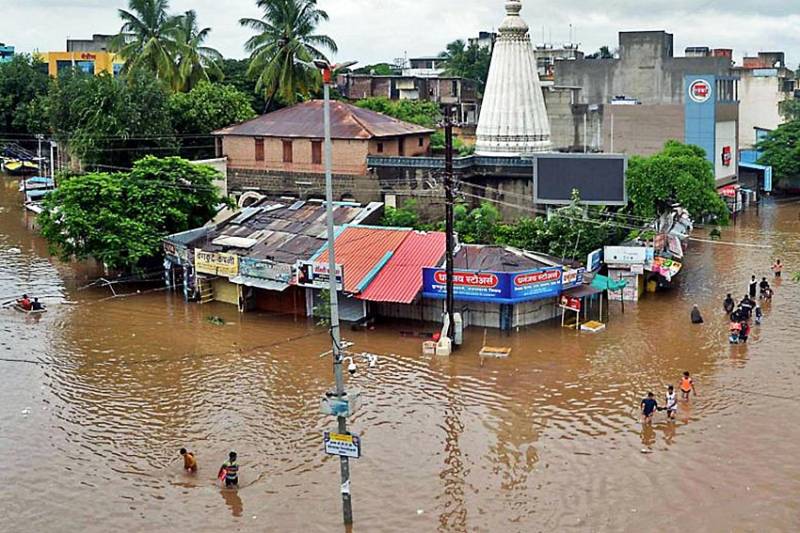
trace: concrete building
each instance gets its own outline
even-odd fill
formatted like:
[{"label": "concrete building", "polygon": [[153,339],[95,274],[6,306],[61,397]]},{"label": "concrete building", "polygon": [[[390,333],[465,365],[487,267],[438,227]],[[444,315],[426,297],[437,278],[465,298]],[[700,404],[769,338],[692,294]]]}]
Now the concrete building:
[{"label": "concrete building", "polygon": [[410,77],[437,77],[444,74],[446,59],[439,56],[422,56],[408,59],[402,71],[402,75]]},{"label": "concrete building", "polygon": [[579,50],[579,44],[568,43],[560,45],[542,43],[535,46],[535,54],[538,74],[543,86],[552,85],[554,78],[555,61],[560,60],[567,61],[581,59],[585,57],[584,51]]},{"label": "concrete building", "polygon": [[436,76],[379,75],[344,73],[337,78],[337,89],[346,99],[355,100],[372,97],[384,97],[394,100],[411,100],[432,101],[443,107],[448,106],[456,109],[455,121],[471,126],[477,124],[480,107],[477,82],[462,78],[442,75]]},{"label": "concrete building", "polygon": [[497,37],[497,33],[495,32],[480,31],[477,37],[468,38],[468,46],[476,45],[481,48],[487,49],[492,50]]},{"label": "concrete building", "polygon": [[[324,196],[323,133],[323,100],[313,100],[267,114],[241,124],[231,126],[214,132],[217,156],[228,158],[228,187],[233,191],[255,190],[273,196],[292,196],[305,199]],[[368,172],[367,155],[404,156],[416,157],[429,154],[431,130],[339,101],[332,101],[331,106],[331,123],[334,188],[338,198],[351,199],[367,202],[380,197],[379,186]]]},{"label": "concrete building", "polygon": [[738,66],[733,69],[739,80],[739,97],[741,104],[740,112],[739,145],[742,150],[752,148],[758,140],[759,132],[776,129],[783,121],[780,110],[782,102],[796,98],[796,82],[794,72],[786,67],[784,52],[760,52],[756,57],[744,57],[742,66]]},{"label": "concrete building", "polygon": [[0,42],[0,63],[9,62],[11,61],[15,53],[15,49],[14,46],[7,45]]},{"label": "concrete building", "polygon": [[537,71],[535,56],[529,33],[529,27],[520,16],[522,5],[519,0],[508,0],[505,5],[506,16],[499,29],[499,34],[494,46],[477,132],[476,154],[515,155],[547,151],[551,148],[550,127]]},{"label": "concrete building", "polygon": [[[706,150],[708,160],[714,164],[717,182],[722,185],[736,179],[739,129],[738,80],[732,68],[731,54],[725,48],[718,53],[693,51],[690,57],[674,57],[673,36],[663,31],[620,32],[618,57],[606,59],[557,60],[555,67],[555,88],[547,100],[560,100],[562,107],[550,113],[553,130],[559,132],[556,146],[560,149],[617,152],[630,154],[649,155],[660,151],[667,139],[675,139],[701,146]],[[571,118],[564,112],[563,105],[568,94],[573,112]]]},{"label": "concrete building", "polygon": [[53,51],[41,54],[44,62],[48,64],[48,72],[50,76],[57,77],[59,73],[71,69],[76,69],[96,76],[103,72],[118,76],[124,65],[124,61],[117,55],[109,51],[110,35],[95,34],[91,39],[66,39],[66,51]]}]

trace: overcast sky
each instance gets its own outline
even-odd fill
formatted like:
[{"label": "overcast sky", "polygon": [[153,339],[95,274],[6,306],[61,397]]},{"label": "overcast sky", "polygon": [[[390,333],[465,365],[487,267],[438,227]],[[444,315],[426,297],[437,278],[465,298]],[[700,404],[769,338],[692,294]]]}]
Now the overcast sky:
[{"label": "overcast sky", "polygon": [[[586,52],[592,52],[604,44],[616,47],[618,30],[666,30],[675,35],[676,50],[681,51],[687,46],[734,48],[736,58],[762,50],[785,50],[789,68],[796,68],[800,57],[800,0],[574,0],[567,2],[523,0],[523,16],[530,26],[534,41],[565,42],[569,37],[569,25],[573,23],[575,38]],[[504,0],[318,0],[320,7],[328,11],[331,20],[319,29],[330,36],[339,44],[338,59],[357,59],[363,64],[392,60],[397,57],[436,54],[450,41],[475,35],[479,30],[492,30],[502,22]],[[3,22],[0,39],[24,52],[65,50],[65,38],[89,38],[92,33],[116,33],[120,25],[116,9],[127,5],[127,0],[2,0]],[[242,44],[251,33],[238,25],[238,18],[260,16],[254,0],[170,0],[174,13],[195,8],[201,25],[213,27],[209,44],[230,57],[245,57]]]}]

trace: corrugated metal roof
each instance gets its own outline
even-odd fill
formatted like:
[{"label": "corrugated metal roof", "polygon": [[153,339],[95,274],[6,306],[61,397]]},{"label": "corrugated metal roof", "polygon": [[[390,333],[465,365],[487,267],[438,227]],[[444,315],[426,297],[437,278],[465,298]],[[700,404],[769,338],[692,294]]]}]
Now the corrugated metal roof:
[{"label": "corrugated metal roof", "polygon": [[[226,135],[293,138],[313,138],[320,139],[324,137],[323,100],[313,100],[260,116],[252,120],[215,131],[213,135]],[[331,136],[335,139],[366,139],[433,133],[433,130],[399,120],[370,110],[364,109],[339,101],[331,101]]]},{"label": "corrugated metal roof", "polygon": [[434,267],[439,265],[445,253],[446,243],[445,233],[439,232],[423,233],[412,232],[406,238],[386,265],[358,298],[371,301],[410,304],[422,289],[422,268],[427,267]]},{"label": "corrugated metal roof", "polygon": [[[411,230],[385,229],[366,227],[346,227],[335,240],[335,258],[337,264],[343,265],[344,273],[345,292],[356,294],[367,277],[377,273],[373,271],[386,259],[387,253],[394,253],[401,245],[411,232]],[[327,249],[315,259],[315,263],[326,263],[328,259]]]}]

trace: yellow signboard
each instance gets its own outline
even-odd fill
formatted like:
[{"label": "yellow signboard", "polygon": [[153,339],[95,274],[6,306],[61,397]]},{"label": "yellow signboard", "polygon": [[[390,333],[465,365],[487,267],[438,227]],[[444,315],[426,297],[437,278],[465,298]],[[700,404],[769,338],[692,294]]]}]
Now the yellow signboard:
[{"label": "yellow signboard", "polygon": [[195,268],[196,272],[210,274],[227,277],[233,277],[238,275],[238,256],[234,254],[211,252],[207,252],[199,249],[195,249]]}]

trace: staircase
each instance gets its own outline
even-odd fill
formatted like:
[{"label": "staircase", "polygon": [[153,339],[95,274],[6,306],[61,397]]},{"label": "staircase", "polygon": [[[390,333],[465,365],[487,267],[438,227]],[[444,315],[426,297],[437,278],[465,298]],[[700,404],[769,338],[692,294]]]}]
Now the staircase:
[{"label": "staircase", "polygon": [[210,280],[203,278],[199,278],[198,281],[200,298],[199,299],[200,304],[206,304],[214,300],[214,294],[213,287]]}]

